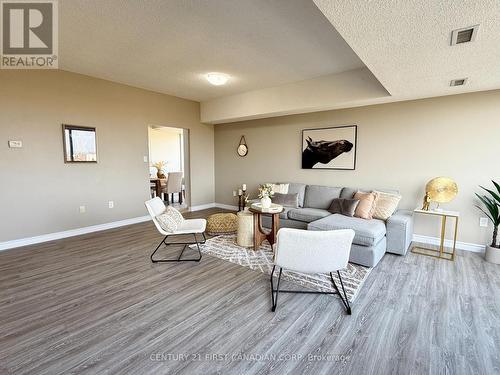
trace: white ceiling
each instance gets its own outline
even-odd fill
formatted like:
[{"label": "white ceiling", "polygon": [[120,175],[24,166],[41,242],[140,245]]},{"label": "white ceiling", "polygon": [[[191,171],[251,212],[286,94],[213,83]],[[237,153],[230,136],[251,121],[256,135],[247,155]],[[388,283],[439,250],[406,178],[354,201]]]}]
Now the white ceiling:
[{"label": "white ceiling", "polygon": [[[195,100],[200,101],[351,70],[365,66],[311,0],[147,0],[60,0],[59,5],[60,69],[66,70]],[[219,71],[230,74],[233,78],[226,86],[215,87],[209,84],[202,75],[212,71]]]},{"label": "white ceiling", "polygon": [[[354,1],[350,0],[313,0],[318,7],[392,96],[395,101],[404,98],[412,99],[500,88],[500,0],[421,0],[415,1],[401,0]],[[474,42],[450,46],[451,30],[472,26],[480,23],[479,31]],[[469,77],[467,84],[462,87],[449,87],[450,80]]]},{"label": "white ceiling", "polygon": [[[313,0],[317,6],[376,78],[370,79],[355,89],[357,97],[335,94],[350,91],[356,83],[352,73],[364,74],[366,69],[336,74],[328,82],[336,82],[327,88],[312,80],[305,81],[300,85],[282,85],[271,91],[273,95],[269,95],[270,89],[261,89],[246,93],[209,100],[201,103],[202,121],[215,123],[310,112],[319,108],[323,110],[345,108],[375,104],[480,91],[500,88],[500,0],[358,0]],[[475,41],[450,47],[452,30],[471,26],[480,24]],[[450,80],[468,77],[467,85],[450,88]],[[326,107],[324,98],[331,98]],[[293,96],[296,100],[282,100]],[[379,90],[380,83],[386,90]],[[313,100],[302,99],[313,96]]]},{"label": "white ceiling", "polygon": [[[500,0],[273,0],[60,0],[60,68],[202,102],[202,121],[214,123],[358,106],[500,88]],[[480,24],[478,35],[474,42],[450,47],[451,30]],[[228,85],[215,87],[209,84],[202,75],[216,70],[233,76]],[[449,80],[467,77],[467,85],[460,87],[449,87]]]}]

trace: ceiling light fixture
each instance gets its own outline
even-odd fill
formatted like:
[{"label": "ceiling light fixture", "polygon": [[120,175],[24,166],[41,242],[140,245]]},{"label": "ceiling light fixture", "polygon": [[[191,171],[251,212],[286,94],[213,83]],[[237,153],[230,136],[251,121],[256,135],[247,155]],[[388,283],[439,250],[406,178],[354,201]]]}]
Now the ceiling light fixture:
[{"label": "ceiling light fixture", "polygon": [[454,87],[455,86],[462,86],[466,84],[467,80],[467,78],[463,78],[459,79],[455,79],[450,81],[450,86]]},{"label": "ceiling light fixture", "polygon": [[218,86],[226,84],[229,79],[229,75],[222,73],[213,72],[211,73],[206,74],[206,78],[208,82],[214,85]]}]

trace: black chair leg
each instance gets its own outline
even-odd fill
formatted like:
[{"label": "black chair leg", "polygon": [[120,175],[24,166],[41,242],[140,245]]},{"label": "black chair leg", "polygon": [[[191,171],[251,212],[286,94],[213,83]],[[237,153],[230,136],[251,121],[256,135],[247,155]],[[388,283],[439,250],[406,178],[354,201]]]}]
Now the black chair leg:
[{"label": "black chair leg", "polygon": [[[202,254],[199,246],[200,242],[198,240],[195,233],[193,233],[194,238],[195,242],[181,242],[167,243],[166,241],[169,236],[168,235],[163,238],[154,251],[150,256],[151,262],[154,263],[178,262],[189,261],[193,261],[198,262],[202,259]],[[154,256],[163,243],[166,247],[174,245],[184,245],[183,249],[178,257],[174,259],[154,259]],[[199,255],[199,258],[194,258],[182,259],[182,256],[185,250],[188,245],[193,245],[196,244]],[[206,240],[204,233],[202,233],[203,238],[203,242],[200,244],[205,244]]]},{"label": "black chair leg", "polygon": [[333,276],[331,272],[330,273],[332,283],[340,298],[345,308],[348,315],[351,315],[352,312],[351,309],[344,285],[339,271],[337,271],[338,276],[340,281],[344,296],[343,297],[333,278]]},{"label": "black chair leg", "polygon": [[199,255],[199,257],[197,261],[200,261],[202,257],[202,255],[199,245],[197,238],[195,233],[193,233],[194,238],[197,248]]},{"label": "black chair leg", "polygon": [[274,312],[276,311],[278,299],[280,282],[282,273],[282,268],[280,267],[276,291],[276,296],[274,296],[274,291],[275,293],[273,282],[273,277],[275,269],[275,266],[273,266],[273,270],[272,271],[270,280],[271,282],[271,287],[272,307],[272,312]]}]

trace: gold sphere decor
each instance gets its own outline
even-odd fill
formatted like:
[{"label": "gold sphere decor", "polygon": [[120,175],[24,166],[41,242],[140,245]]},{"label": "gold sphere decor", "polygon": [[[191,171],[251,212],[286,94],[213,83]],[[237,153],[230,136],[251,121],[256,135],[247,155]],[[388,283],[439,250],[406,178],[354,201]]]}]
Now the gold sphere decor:
[{"label": "gold sphere decor", "polygon": [[438,177],[429,181],[426,186],[426,192],[423,205],[422,210],[429,210],[430,203],[433,202],[440,204],[441,203],[446,203],[452,201],[458,193],[458,187],[455,181],[450,178],[446,177]]}]

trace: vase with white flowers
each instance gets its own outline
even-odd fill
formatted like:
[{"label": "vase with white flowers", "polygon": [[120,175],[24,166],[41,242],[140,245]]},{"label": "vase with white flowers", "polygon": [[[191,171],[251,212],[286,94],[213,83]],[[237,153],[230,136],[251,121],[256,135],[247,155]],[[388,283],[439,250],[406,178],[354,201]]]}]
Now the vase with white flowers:
[{"label": "vase with white flowers", "polygon": [[165,168],[167,164],[165,161],[159,161],[153,164],[153,165],[157,170],[157,177],[161,179],[167,178],[166,177],[165,172]]},{"label": "vase with white flowers", "polygon": [[271,184],[263,184],[259,186],[259,193],[258,197],[260,198],[261,202],[262,208],[270,208],[272,203],[271,198],[274,194]]}]

